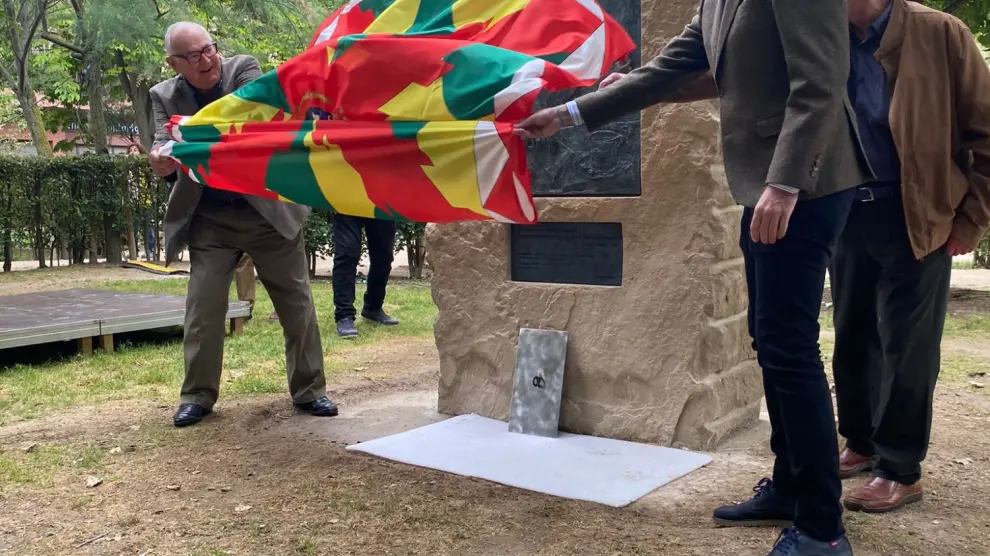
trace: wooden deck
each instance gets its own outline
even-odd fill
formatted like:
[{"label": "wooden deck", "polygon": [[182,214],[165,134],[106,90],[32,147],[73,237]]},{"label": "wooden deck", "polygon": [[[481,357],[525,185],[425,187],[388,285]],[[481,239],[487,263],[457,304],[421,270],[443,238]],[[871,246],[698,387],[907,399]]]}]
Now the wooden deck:
[{"label": "wooden deck", "polygon": [[[93,353],[94,338],[98,339],[100,347],[113,352],[113,336],[122,333],[183,325],[185,310],[185,297],[122,292],[108,290],[74,289],[69,290],[0,296],[0,349],[57,342],[77,340],[83,353]],[[229,303],[227,315],[232,333],[240,333],[246,320],[250,315],[249,303],[238,301]]]}]

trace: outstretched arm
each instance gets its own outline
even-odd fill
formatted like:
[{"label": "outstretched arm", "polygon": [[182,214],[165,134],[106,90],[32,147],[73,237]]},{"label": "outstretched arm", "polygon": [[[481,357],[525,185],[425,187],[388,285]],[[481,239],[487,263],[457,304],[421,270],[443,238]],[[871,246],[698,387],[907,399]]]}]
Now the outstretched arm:
[{"label": "outstretched arm", "polygon": [[592,129],[629,113],[636,112],[659,103],[673,96],[678,90],[694,81],[710,69],[700,25],[700,15],[696,14],[679,36],[671,41],[653,60],[630,73],[614,85],[586,95],[575,101],[586,125]]},{"label": "outstretched arm", "polygon": [[[589,129],[594,129],[626,114],[636,112],[658,103],[678,101],[677,92],[683,87],[702,77],[710,70],[700,24],[700,15],[696,14],[680,35],[669,43],[658,56],[645,65],[635,70],[612,85],[581,97],[570,106],[580,113],[580,118]],[[542,110],[517,124],[517,132],[526,137],[550,137],[563,127],[575,122],[565,105]]]}]

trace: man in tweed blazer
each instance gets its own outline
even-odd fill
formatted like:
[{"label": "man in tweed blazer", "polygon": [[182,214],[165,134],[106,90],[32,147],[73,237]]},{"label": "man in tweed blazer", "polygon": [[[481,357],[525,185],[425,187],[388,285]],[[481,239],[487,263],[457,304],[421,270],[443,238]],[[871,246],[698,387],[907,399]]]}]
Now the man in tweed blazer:
[{"label": "man in tweed blazer", "polygon": [[306,207],[204,187],[182,173],[175,162],[158,151],[168,140],[164,127],[173,115],[191,116],[210,103],[240,88],[261,75],[258,61],[249,56],[222,57],[208,32],[197,24],[187,22],[171,25],[165,36],[166,60],[178,75],[153,87],[150,92],[156,125],[155,146],[148,159],[156,174],[174,183],[165,214],[166,263],[171,262],[188,244],[191,267],[185,318],[184,345],[185,377],[174,425],[184,426],[196,423],[211,412],[219,394],[228,294],[232,276],[243,254],[247,253],[254,262],[261,280],[272,299],[284,330],[288,387],[296,408],[320,416],[337,415],[337,408],[326,396],[322,345],[311,291],[302,229],[310,210]]},{"label": "man in tweed blazer", "polygon": [[702,0],[692,21],[651,62],[625,76],[609,76],[599,90],[567,104],[542,111],[519,123],[519,134],[528,137],[548,137],[567,125],[585,125],[592,130],[624,114],[678,98],[674,92],[710,72],[721,109],[721,136],[727,180],[735,200],[744,207],[740,231],[749,295],[749,328],[763,373],[765,393],[772,428],[771,445],[776,457],[772,479],[761,480],[751,501],[717,509],[714,516],[717,526],[793,524],[780,538],[770,556],[847,556],[853,553],[843,530],[837,442],[832,402],[819,351],[819,316],[826,266],[851,207],[855,188],[873,175],[864,157],[846,91],[850,49],[846,2],[818,0]]}]

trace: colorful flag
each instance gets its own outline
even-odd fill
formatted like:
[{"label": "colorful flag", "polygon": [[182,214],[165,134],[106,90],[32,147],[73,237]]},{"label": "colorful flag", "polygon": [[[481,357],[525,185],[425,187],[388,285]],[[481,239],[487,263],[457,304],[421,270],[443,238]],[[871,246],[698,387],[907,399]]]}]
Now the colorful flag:
[{"label": "colorful flag", "polygon": [[194,180],[212,187],[284,200],[352,215],[424,222],[487,220],[527,223],[536,222],[524,142],[513,134],[513,124],[531,113],[538,93],[592,85],[636,47],[623,29],[592,0],[350,0],[319,27],[307,51],[190,117],[175,117],[168,125],[172,140],[165,151],[180,162]]}]

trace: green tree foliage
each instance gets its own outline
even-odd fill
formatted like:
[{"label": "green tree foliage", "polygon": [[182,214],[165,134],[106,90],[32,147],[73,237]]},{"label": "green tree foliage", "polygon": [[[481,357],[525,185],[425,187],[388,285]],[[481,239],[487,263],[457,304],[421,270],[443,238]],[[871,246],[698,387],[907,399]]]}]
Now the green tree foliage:
[{"label": "green tree foliage", "polygon": [[990,48],[990,0],[924,0],[920,3],[951,14],[959,18],[968,25],[971,30],[985,48]]},{"label": "green tree foliage", "polygon": [[[0,155],[0,240],[3,244],[5,270],[9,270],[13,245],[21,241],[33,246],[40,267],[46,267],[46,259],[67,257],[74,262],[83,263],[85,252],[90,251],[90,262],[95,261],[98,250],[110,261],[120,260],[121,238],[133,223],[139,224],[142,230],[154,229],[159,235],[169,188],[167,183],[152,174],[144,157],[110,157],[91,154],[48,158]],[[136,258],[138,253],[132,252],[130,256]],[[113,249],[119,250],[114,257]]]},{"label": "green tree foliage", "polygon": [[21,116],[32,137],[37,153],[42,156],[52,156],[53,152],[44,132],[40,110],[37,104],[36,91],[31,78],[31,68],[36,38],[43,25],[46,13],[52,3],[60,0],[2,0],[3,11],[0,15],[0,82],[5,87],[12,90],[21,111]]}]

